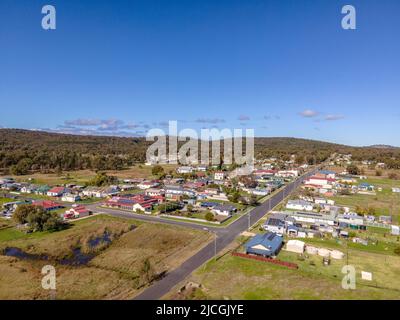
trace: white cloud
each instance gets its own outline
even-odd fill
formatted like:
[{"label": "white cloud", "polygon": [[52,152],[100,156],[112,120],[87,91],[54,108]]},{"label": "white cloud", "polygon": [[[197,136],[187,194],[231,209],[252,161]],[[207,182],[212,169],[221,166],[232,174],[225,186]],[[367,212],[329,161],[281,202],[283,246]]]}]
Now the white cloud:
[{"label": "white cloud", "polygon": [[336,115],[330,114],[326,116],[325,115],[324,120],[328,121],[332,121],[344,119],[344,116],[342,115]]},{"label": "white cloud", "polygon": [[250,117],[246,115],[240,115],[238,118],[239,121],[249,121],[250,119]]},{"label": "white cloud", "polygon": [[224,123],[225,121],[224,119],[218,118],[200,118],[196,119],[196,122],[201,123],[207,123],[211,124]]},{"label": "white cloud", "polygon": [[303,111],[298,114],[302,116],[303,117],[310,118],[318,116],[320,114],[317,111],[309,109],[307,109]]}]

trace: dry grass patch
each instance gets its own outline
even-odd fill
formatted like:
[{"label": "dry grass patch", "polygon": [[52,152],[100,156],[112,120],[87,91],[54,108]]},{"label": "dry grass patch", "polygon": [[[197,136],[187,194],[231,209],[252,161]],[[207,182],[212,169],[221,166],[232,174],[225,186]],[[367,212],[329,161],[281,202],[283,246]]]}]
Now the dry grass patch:
[{"label": "dry grass patch", "polygon": [[[50,260],[24,260],[0,255],[0,299],[49,299],[49,293],[41,288],[41,270],[44,265],[51,264],[55,266],[57,277],[57,286],[56,295],[57,299],[131,299],[149,284],[147,274],[143,274],[143,266],[148,259],[155,275],[171,270],[179,265],[197,251],[210,240],[210,235],[202,231],[151,223],[144,223],[130,219],[116,218],[104,215],[101,215],[75,222],[70,229],[53,233],[34,233],[19,239],[0,241],[1,248],[12,247],[19,248],[28,253],[48,256]],[[61,264],[56,261],[71,256],[73,248],[79,246],[82,252],[93,251],[87,245],[88,241],[104,234],[108,232],[112,240],[111,244],[96,246],[95,257],[86,264],[78,266],[72,266]],[[137,227],[131,230],[133,224]]]}]

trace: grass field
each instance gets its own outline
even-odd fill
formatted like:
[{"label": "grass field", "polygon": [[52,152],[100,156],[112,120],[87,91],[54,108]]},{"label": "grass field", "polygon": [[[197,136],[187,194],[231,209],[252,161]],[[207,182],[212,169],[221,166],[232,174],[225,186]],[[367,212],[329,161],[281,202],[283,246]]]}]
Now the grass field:
[{"label": "grass field", "polygon": [[[56,295],[58,299],[127,299],[133,297],[142,290],[149,283],[144,282],[140,275],[145,260],[150,259],[151,266],[155,274],[160,274],[176,267],[211,240],[209,234],[205,232],[151,223],[144,223],[130,219],[116,218],[104,215],[100,215],[74,222],[69,229],[53,233],[46,232],[29,234],[25,234],[12,228],[0,229],[0,248],[17,247],[30,254],[43,255],[49,256],[48,260],[28,260],[0,255],[0,299],[46,299],[49,293],[41,289],[41,268],[48,263],[56,266],[57,280],[57,286]],[[60,259],[70,258],[74,248],[81,248],[82,252],[95,254],[94,258],[86,264],[79,266],[64,265],[59,263]],[[95,251],[88,246],[89,241],[102,235],[105,231],[109,232],[113,241],[109,246],[101,246]],[[130,229],[132,224],[136,226],[135,230]]]},{"label": "grass field", "polygon": [[[391,256],[368,252],[363,252],[356,250],[349,250],[349,264],[356,268],[356,290],[348,290],[342,289],[341,283],[343,275],[341,272],[342,266],[346,264],[348,260],[332,260],[331,265],[325,267],[322,263],[322,258],[318,256],[311,256],[300,261],[297,254],[281,251],[278,259],[294,262],[299,265],[299,270],[292,270],[271,264],[233,256],[228,253],[216,261],[211,260],[196,271],[188,280],[202,285],[200,296],[211,299],[325,299],[400,299],[400,280],[397,275],[400,264],[400,257]],[[373,282],[368,282],[360,278],[361,271],[373,272]],[[164,298],[181,298],[175,290]]]},{"label": "grass field", "polygon": [[[15,179],[19,182],[27,182],[39,184],[55,185],[59,185],[71,183],[83,185],[95,176],[97,172],[90,170],[81,170],[75,171],[64,172],[60,174],[54,173],[50,173],[46,174],[38,173],[28,175],[20,176],[9,176]],[[125,169],[121,170],[109,170],[105,171],[108,175],[112,175],[117,177],[121,179],[136,178],[155,178],[152,174],[152,166],[138,165]],[[167,164],[169,165],[162,165],[166,173],[171,171],[175,172],[177,165]]]},{"label": "grass field", "polygon": [[14,199],[8,198],[0,197],[0,208],[2,208],[4,203],[6,203],[15,201]]},{"label": "grass field", "polygon": [[[387,178],[368,175],[367,179],[359,180],[358,179],[357,184],[365,182],[375,186],[376,195],[353,194],[351,195],[338,195],[332,198],[339,205],[347,206],[353,209],[357,206],[365,208],[371,207],[375,208],[377,215],[392,215],[394,223],[400,223],[400,194],[392,193],[392,187],[400,187],[400,181]],[[382,191],[378,191],[378,188],[382,188]]]}]

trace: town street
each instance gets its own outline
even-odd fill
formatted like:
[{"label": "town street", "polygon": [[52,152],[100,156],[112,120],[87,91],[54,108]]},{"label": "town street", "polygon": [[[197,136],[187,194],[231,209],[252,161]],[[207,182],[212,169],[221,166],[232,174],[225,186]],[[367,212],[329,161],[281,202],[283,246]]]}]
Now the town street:
[{"label": "town street", "polygon": [[[292,193],[306,178],[314,174],[319,169],[315,169],[288,185],[284,188],[275,194],[268,200],[264,202],[225,228],[215,228],[207,227],[208,230],[215,232],[215,240],[208,244],[177,268],[166,274],[166,276],[152,285],[135,298],[139,300],[154,300],[159,299],[169,292],[171,289],[182,281],[196,269],[220,252],[232,242],[239,234],[248,229],[250,220],[250,225],[254,224],[281,202],[286,197]],[[134,215],[134,218],[143,219],[141,220],[163,222],[172,224],[188,226],[200,229],[204,229],[206,227],[190,223],[176,221],[153,217],[140,215]],[[110,214],[121,214],[122,211],[111,210]],[[123,216],[133,217],[131,213],[123,214]]]}]

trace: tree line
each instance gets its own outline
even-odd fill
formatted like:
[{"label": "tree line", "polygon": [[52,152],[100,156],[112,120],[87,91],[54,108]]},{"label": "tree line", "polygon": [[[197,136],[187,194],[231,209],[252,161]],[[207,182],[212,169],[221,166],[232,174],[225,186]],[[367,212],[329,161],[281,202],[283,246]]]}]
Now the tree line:
[{"label": "tree line", "polygon": [[[138,163],[143,163],[146,159],[146,150],[153,143],[147,141],[143,138],[137,138],[71,135],[18,129],[0,129],[0,170],[5,174],[23,175],[32,172],[40,172],[44,173],[88,169],[97,171],[106,170],[120,170]],[[296,155],[295,160],[298,164],[318,164],[328,159],[332,153],[351,153],[354,160],[370,160],[378,162],[384,162],[389,169],[400,169],[400,148],[364,147],[353,147],[318,141],[293,138],[255,138],[255,155],[257,159],[263,158],[276,157],[282,160],[290,160],[292,155]],[[223,154],[223,143],[221,143],[221,154]]]}]

